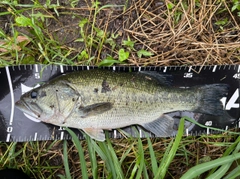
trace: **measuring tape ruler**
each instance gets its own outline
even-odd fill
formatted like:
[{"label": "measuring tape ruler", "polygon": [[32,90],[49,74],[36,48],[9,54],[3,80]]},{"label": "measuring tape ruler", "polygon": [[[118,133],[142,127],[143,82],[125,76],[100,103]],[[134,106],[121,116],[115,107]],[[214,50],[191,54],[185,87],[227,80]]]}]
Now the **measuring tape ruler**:
[{"label": "measuring tape ruler", "polygon": [[[34,65],[28,65],[12,66],[0,68],[1,89],[0,100],[0,141],[10,142],[13,141],[27,141],[50,140],[56,140],[71,139],[71,136],[61,127],[48,124],[37,121],[31,120],[19,110],[15,108],[15,103],[20,97],[24,93],[30,90],[36,85],[50,80],[60,75],[76,71],[95,69],[99,67],[91,66],[72,66],[50,65],[49,66],[36,64]],[[157,67],[131,67],[123,66],[103,67],[103,69],[125,72],[154,71],[171,78],[171,85],[182,88],[194,86],[218,83],[228,84],[229,86],[228,96],[222,99],[221,100],[223,104],[226,115],[222,116],[214,116],[185,111],[179,111],[168,114],[173,117],[177,127],[179,120],[181,116],[189,116],[205,126],[214,127],[226,130],[231,129],[236,127],[240,127],[239,119],[240,115],[239,105],[240,101],[239,95],[240,81],[240,65],[215,65],[213,66],[207,66]],[[186,121],[185,124],[185,135],[192,135],[209,134],[213,132],[212,130],[203,128]],[[121,129],[133,136],[137,136],[144,137],[148,135],[153,138],[154,135],[145,131],[144,129],[138,126],[132,126]],[[124,136],[116,129],[108,133],[111,138],[120,138]],[[80,139],[83,139],[83,133],[77,129],[72,129]]]}]

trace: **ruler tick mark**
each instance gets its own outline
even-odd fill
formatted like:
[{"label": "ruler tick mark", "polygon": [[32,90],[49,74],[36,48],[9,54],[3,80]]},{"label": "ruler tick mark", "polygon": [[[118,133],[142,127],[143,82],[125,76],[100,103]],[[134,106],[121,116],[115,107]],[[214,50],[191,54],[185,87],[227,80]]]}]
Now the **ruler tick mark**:
[{"label": "ruler tick mark", "polygon": [[189,134],[188,128],[186,128],[186,136],[190,135]]},{"label": "ruler tick mark", "polygon": [[9,142],[10,140],[10,138],[11,134],[7,134],[7,137],[6,142]]},{"label": "ruler tick mark", "polygon": [[164,71],[164,74],[167,70],[167,67],[164,67],[163,73]]},{"label": "ruler tick mark", "polygon": [[6,69],[6,72],[9,85],[11,100],[11,111],[9,124],[11,125],[13,123],[14,109],[15,104],[14,100],[14,96],[12,82],[10,73],[8,65],[5,69]]},{"label": "ruler tick mark", "polygon": [[192,66],[190,66],[188,72],[191,72],[192,68]]},{"label": "ruler tick mark", "polygon": [[60,72],[63,73],[64,73],[64,70],[62,65],[60,65]]},{"label": "ruler tick mark", "polygon": [[141,139],[143,136],[142,135],[142,131],[143,130],[139,129],[139,134]]},{"label": "ruler tick mark", "polygon": [[34,135],[34,141],[38,140],[37,139],[37,131]]},{"label": "ruler tick mark", "polygon": [[60,140],[63,140],[64,134],[64,132],[61,132]]},{"label": "ruler tick mark", "polygon": [[38,73],[39,71],[38,66],[39,65],[35,64],[35,72]]},{"label": "ruler tick mark", "polygon": [[215,72],[217,67],[217,65],[214,65],[212,72]]}]

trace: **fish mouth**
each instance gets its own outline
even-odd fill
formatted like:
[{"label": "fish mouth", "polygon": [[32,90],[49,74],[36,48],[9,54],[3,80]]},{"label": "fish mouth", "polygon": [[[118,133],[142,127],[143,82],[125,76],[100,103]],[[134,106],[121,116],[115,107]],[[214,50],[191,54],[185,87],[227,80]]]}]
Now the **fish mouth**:
[{"label": "fish mouth", "polygon": [[[26,114],[34,118],[39,119],[40,117],[40,112],[37,111],[32,108],[34,107],[31,107],[28,103],[23,100],[20,100],[16,102],[15,105],[17,108]],[[35,105],[38,109],[39,110],[41,111],[39,107],[38,107],[36,103]],[[32,105],[34,105],[33,103]]]}]

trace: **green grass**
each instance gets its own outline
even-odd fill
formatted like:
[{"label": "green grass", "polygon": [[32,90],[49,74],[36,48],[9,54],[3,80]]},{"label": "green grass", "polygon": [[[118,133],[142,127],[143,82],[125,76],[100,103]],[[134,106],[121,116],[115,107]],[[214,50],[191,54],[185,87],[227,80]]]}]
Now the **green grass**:
[{"label": "green grass", "polygon": [[[80,1],[85,5],[79,5],[78,1],[72,0],[67,4],[57,1],[46,0],[42,5],[39,1],[31,1],[27,4],[22,4],[17,0],[5,0],[0,2],[0,66],[41,63],[42,64],[89,65],[110,66],[114,64],[123,64],[144,66],[149,65],[176,65],[239,64],[239,18],[240,6],[237,0],[203,2],[198,0],[167,1],[163,6],[159,2],[153,5],[138,1],[125,1],[121,4],[106,4],[102,1],[91,1],[87,5],[86,1]],[[183,118],[180,123],[178,134],[175,138],[133,138],[129,136],[123,139],[109,139],[105,142],[97,142],[86,136],[86,140],[80,142],[71,130],[66,129],[73,137],[73,141],[50,141],[15,143],[0,142],[0,169],[7,168],[14,168],[21,169],[33,178],[103,178],[198,178],[236,178],[240,175],[239,168],[239,134],[235,131],[213,135],[191,136],[183,136]],[[113,23],[117,21],[120,25]]]},{"label": "green grass", "polygon": [[[58,176],[61,178],[136,178],[164,178],[171,175],[178,165],[183,166],[179,170],[183,170],[178,177],[187,178],[195,178],[199,176],[207,176],[210,178],[232,178],[240,175],[239,171],[235,168],[239,168],[238,163],[240,157],[239,153],[240,147],[240,137],[236,134],[219,134],[218,136],[194,137],[193,136],[183,137],[184,125],[184,117],[180,121],[179,129],[176,138],[164,139],[152,139],[148,138],[144,139],[138,138],[130,138],[120,140],[107,138],[107,142],[99,142],[94,140],[87,136],[85,141],[79,141],[75,133],[66,127],[66,129],[72,136],[72,141],[56,141],[15,143],[15,142],[8,144],[4,143],[0,143],[1,149],[1,155],[0,166],[4,168],[8,167],[21,169],[34,178],[54,178]],[[209,149],[208,153],[202,154],[197,150],[203,150]],[[234,168],[230,169],[233,163],[237,166]],[[204,160],[206,155],[211,159]],[[211,152],[211,148],[215,150]],[[222,157],[215,157],[219,155]]]}]

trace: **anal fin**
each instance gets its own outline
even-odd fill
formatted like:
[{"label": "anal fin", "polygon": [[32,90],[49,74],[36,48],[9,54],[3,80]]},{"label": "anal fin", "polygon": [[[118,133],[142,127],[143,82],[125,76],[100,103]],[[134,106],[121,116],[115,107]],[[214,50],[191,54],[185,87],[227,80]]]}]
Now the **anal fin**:
[{"label": "anal fin", "polygon": [[105,141],[105,135],[103,129],[95,128],[85,128],[81,130],[85,131],[84,132],[92,138],[98,141],[103,141],[101,142]]},{"label": "anal fin", "polygon": [[153,133],[158,137],[169,137],[173,134],[174,130],[173,128],[174,124],[174,119],[171,117],[165,114],[164,114],[157,119],[149,123],[141,124],[144,128]]}]

